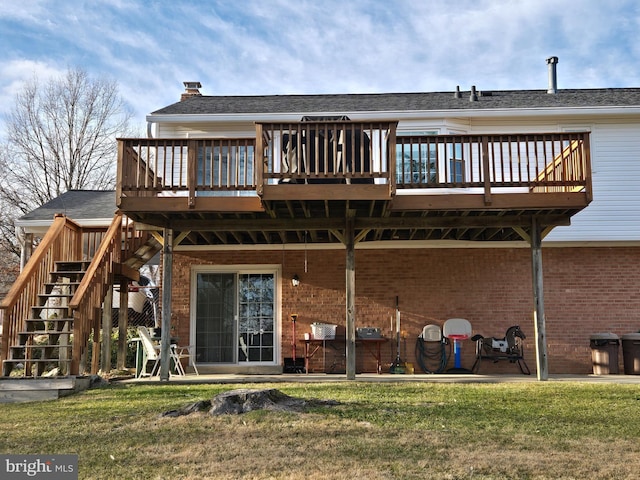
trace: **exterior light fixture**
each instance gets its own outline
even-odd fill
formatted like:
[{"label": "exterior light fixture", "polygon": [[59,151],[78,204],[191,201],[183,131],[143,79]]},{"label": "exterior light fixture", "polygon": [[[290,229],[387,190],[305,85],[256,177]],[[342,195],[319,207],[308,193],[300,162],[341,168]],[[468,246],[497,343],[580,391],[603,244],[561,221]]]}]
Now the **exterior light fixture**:
[{"label": "exterior light fixture", "polygon": [[294,287],[298,287],[300,284],[300,279],[297,274],[294,274],[294,275],[291,280],[292,286]]}]

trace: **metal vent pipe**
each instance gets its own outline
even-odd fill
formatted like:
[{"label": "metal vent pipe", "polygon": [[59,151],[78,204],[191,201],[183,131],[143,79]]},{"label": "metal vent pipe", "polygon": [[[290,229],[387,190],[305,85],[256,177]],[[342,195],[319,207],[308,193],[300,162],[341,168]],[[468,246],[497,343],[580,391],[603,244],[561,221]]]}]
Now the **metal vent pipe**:
[{"label": "metal vent pipe", "polygon": [[557,69],[556,65],[558,62],[558,57],[554,56],[546,59],[548,66],[548,87],[547,94],[556,94],[558,90],[557,89]]}]

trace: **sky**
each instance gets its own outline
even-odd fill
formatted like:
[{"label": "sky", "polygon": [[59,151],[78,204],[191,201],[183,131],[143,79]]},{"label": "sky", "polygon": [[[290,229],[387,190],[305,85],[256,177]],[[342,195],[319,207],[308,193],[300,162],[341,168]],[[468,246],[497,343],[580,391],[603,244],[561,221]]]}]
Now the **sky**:
[{"label": "sky", "polygon": [[0,116],[8,113],[22,84],[36,77],[41,81],[63,74],[69,68],[82,68],[92,76],[117,80],[121,94],[137,122],[144,124],[146,114],[178,101],[185,81],[201,81],[203,95],[238,95],[454,91],[458,84],[464,92],[475,86],[480,90],[547,89],[548,82],[547,57],[558,56],[558,88],[640,87],[640,2],[634,0],[15,0],[0,0]]}]

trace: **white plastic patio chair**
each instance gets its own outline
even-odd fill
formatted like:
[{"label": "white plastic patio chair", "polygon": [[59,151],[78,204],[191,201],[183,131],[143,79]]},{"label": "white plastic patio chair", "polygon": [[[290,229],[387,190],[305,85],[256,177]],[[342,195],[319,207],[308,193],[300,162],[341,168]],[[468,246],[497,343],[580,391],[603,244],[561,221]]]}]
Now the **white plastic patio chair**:
[{"label": "white plastic patio chair", "polygon": [[153,376],[158,374],[160,362],[160,346],[154,343],[147,327],[139,326],[137,329],[144,351],[146,358],[138,377],[146,375],[148,362],[154,362],[153,366],[149,375]]}]

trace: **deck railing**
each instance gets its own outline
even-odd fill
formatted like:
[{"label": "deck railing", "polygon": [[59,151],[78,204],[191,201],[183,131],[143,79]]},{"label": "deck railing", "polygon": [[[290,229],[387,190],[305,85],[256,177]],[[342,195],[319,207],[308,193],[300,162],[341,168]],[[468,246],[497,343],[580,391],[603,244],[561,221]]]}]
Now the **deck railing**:
[{"label": "deck railing", "polygon": [[182,194],[192,199],[197,195],[227,195],[231,192],[252,191],[260,194],[265,184],[313,183],[365,183],[388,184],[391,192],[401,189],[481,188],[487,194],[516,189],[525,193],[591,191],[589,132],[514,134],[420,135],[396,133],[396,122],[317,121],[292,123],[257,123],[255,138],[227,139],[120,139],[118,196],[137,196]]},{"label": "deck railing", "polygon": [[203,194],[207,192],[252,191],[256,189],[255,163],[255,139],[251,138],[235,139],[119,139],[118,179],[117,192],[132,196],[146,196],[164,194],[188,195],[191,200],[196,196],[196,192]]},{"label": "deck railing", "polygon": [[587,187],[590,176],[589,133],[578,133],[467,135],[423,136],[397,136],[397,188],[443,188],[478,187],[494,189],[499,188],[526,187],[534,191],[573,191]]},{"label": "deck railing", "polygon": [[[71,369],[72,374],[79,374],[82,370],[81,366],[86,357],[91,332],[94,332],[94,344],[99,344],[100,340],[96,332],[100,332],[101,309],[107,291],[113,284],[115,275],[114,266],[130,255],[140,244],[145,233],[135,230],[132,221],[121,213],[117,213],[102,239],[83,278],[69,304],[69,308],[73,311],[74,319],[73,331],[74,335]],[[91,369],[92,373],[97,373],[99,348],[94,348]]]},{"label": "deck railing", "polygon": [[326,183],[331,182],[354,183],[390,183],[390,173],[394,169],[389,167],[394,162],[393,150],[388,147],[394,143],[397,122],[379,122],[318,121],[314,122],[257,124],[258,151],[262,161],[264,183]]}]

